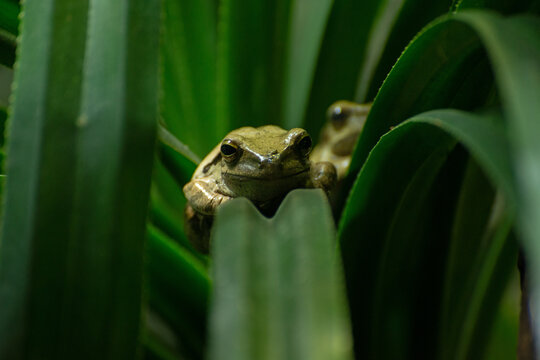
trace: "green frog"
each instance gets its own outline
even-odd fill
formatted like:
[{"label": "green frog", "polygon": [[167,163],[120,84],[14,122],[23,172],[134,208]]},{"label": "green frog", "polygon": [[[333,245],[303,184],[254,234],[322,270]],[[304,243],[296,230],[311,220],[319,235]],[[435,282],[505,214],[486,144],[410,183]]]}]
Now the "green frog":
[{"label": "green frog", "polygon": [[313,161],[309,158],[312,148],[312,139],[305,129],[295,128],[287,131],[277,126],[268,125],[256,128],[250,127],[243,127],[229,133],[201,162],[194,173],[190,182],[185,185],[183,190],[188,202],[185,209],[186,234],[196,249],[204,253],[208,253],[211,226],[216,209],[219,205],[236,197],[245,197],[252,201],[263,214],[268,215],[273,214],[286,194],[295,188],[320,188],[328,193],[334,186],[337,180],[337,172],[333,164],[327,161]]},{"label": "green frog", "polygon": [[360,104],[348,101],[341,100],[334,103],[330,106],[327,112],[327,122],[323,127],[318,145],[314,149],[311,156],[311,160],[315,162],[326,161],[330,162],[336,167],[338,180],[346,176],[354,147],[363,127],[372,104]]}]

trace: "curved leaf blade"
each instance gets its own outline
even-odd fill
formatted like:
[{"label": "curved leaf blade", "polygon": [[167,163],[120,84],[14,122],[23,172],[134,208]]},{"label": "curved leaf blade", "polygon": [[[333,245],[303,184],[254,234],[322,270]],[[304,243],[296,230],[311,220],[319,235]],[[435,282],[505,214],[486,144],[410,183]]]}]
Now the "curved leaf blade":
[{"label": "curved leaf blade", "polygon": [[[444,256],[449,238],[441,223],[451,221],[454,208],[452,201],[444,207],[429,205],[436,188],[435,176],[454,182],[453,188],[461,183],[448,175],[437,175],[449,151],[455,142],[454,137],[464,145],[479,162],[495,184],[505,190],[508,203],[505,211],[510,215],[494,225],[496,236],[488,238],[486,250],[494,252],[491,257],[473,256],[474,272],[469,275],[473,283],[474,295],[465,294],[466,304],[483,304],[486,308],[470,310],[466,318],[466,332],[459,317],[455,329],[460,337],[461,357],[471,351],[471,339],[486,331],[486,327],[479,325],[481,321],[489,325],[490,314],[486,311],[497,304],[502,294],[502,285],[512,269],[515,253],[506,239],[512,220],[514,187],[507,140],[500,123],[491,121],[487,116],[482,117],[454,110],[438,110],[419,115],[402,124],[383,136],[368,158],[357,179],[340,222],[339,233],[347,279],[355,332],[356,347],[366,351],[365,355],[380,358],[413,358],[421,348],[415,348],[414,338],[422,338],[422,352],[436,356],[437,331],[446,332],[447,321],[438,329],[439,303],[443,301],[438,294],[442,289],[437,286],[445,279]],[[419,305],[428,320],[424,323],[415,319],[418,292],[429,295],[431,307]],[[456,297],[465,292],[462,284],[457,284],[453,290]],[[454,358],[447,353],[453,346],[440,348],[441,354]],[[372,294],[371,300],[361,297],[364,290]],[[439,229],[434,232],[428,227],[430,223],[438,224]],[[446,184],[442,189],[443,193],[450,193]],[[372,273],[369,281],[363,274]],[[440,259],[429,265],[429,259]],[[455,238],[449,245],[455,247]],[[362,288],[357,287],[362,278]],[[450,320],[457,315],[451,313]],[[437,238],[437,244],[430,244]],[[409,335],[404,341],[403,334]]]},{"label": "curved leaf blade", "polygon": [[[448,9],[447,0],[429,1],[423,0],[371,1],[335,0],[328,22],[318,58],[308,103],[303,120],[303,126],[315,135],[324,124],[326,110],[334,101],[344,99],[362,101],[366,98],[358,88],[365,88],[370,83],[382,55],[385,64],[383,78],[412,36],[433,17],[444,13]],[[375,83],[377,89],[381,84]],[[392,40],[395,36],[399,40]]]},{"label": "curved leaf blade", "polygon": [[[540,111],[540,105],[536,99],[540,96],[540,20],[535,17],[525,17],[501,18],[493,13],[471,12],[460,12],[456,17],[456,21],[462,21],[474,29],[482,40],[492,62],[507,121],[513,168],[515,172],[517,193],[517,222],[521,230],[520,234],[531,266],[531,272],[534,308],[540,309],[540,267],[535,259],[540,259],[540,224],[537,220],[540,216],[540,146],[536,134],[540,133],[540,123],[537,116]],[[540,323],[534,324],[536,338],[540,340]]]}]

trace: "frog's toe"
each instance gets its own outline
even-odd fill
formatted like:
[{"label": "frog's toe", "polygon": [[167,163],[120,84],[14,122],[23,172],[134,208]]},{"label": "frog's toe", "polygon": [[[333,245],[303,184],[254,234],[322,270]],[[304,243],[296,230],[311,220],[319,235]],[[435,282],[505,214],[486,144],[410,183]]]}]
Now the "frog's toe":
[{"label": "frog's toe", "polygon": [[332,163],[324,161],[326,162],[319,162],[312,165],[311,172],[311,179],[313,187],[323,189],[328,194],[335,186],[337,182],[337,172],[335,167]]}]

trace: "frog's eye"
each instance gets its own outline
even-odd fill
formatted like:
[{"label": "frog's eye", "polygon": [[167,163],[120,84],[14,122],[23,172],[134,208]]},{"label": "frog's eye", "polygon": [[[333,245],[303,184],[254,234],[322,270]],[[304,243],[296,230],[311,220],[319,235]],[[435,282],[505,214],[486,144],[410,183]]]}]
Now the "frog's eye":
[{"label": "frog's eye", "polygon": [[297,143],[296,147],[301,154],[305,156],[306,156],[310,153],[312,145],[312,141],[311,137],[307,134],[305,134],[305,135],[301,137]]},{"label": "frog's eye", "polygon": [[235,160],[239,153],[239,149],[237,144],[230,140],[225,140],[222,144],[220,148],[221,153],[224,159],[228,161],[229,161]]},{"label": "frog's eye", "polygon": [[335,129],[339,129],[343,127],[345,125],[346,121],[350,114],[349,110],[339,105],[334,107],[331,111],[330,115],[330,119],[332,124]]}]

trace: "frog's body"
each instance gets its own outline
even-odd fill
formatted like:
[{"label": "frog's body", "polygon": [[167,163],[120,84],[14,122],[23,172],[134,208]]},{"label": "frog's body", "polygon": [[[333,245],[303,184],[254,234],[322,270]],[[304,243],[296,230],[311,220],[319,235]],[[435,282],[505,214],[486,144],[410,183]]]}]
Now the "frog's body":
[{"label": "frog's body", "polygon": [[352,153],[357,140],[362,130],[369,111],[372,104],[359,104],[348,101],[337,101],[328,108],[327,115],[327,122],[322,129],[320,139],[318,144],[314,149],[311,156],[311,160],[315,162],[324,161],[331,162],[336,167],[338,180],[342,179],[347,173],[350,163]]},{"label": "frog's body", "polygon": [[247,197],[264,213],[269,214],[273,213],[285,195],[294,188],[321,188],[328,192],[336,183],[336,169],[330,162],[312,162],[309,158],[311,147],[311,139],[305,130],[297,128],[287,131],[276,126],[269,125],[256,128],[244,127],[230,132],[221,143],[206,156],[197,168],[190,182],[185,185],[183,190],[188,201],[185,214],[186,222],[186,233],[196,248],[203,252],[208,252],[210,228],[216,208],[224,202],[236,197]]}]

